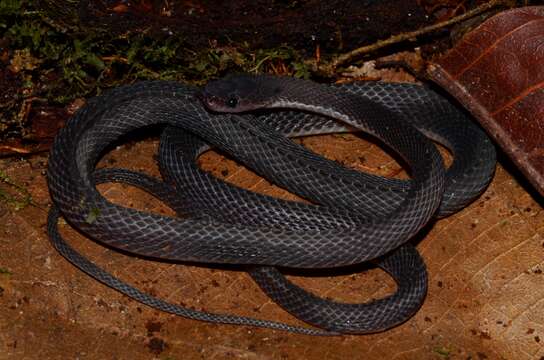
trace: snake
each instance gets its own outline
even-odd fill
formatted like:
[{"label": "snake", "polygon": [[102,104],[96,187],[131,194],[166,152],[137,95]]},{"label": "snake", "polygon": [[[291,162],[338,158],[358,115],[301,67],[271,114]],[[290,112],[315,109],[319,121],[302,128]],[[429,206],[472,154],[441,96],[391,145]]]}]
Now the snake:
[{"label": "snake", "polygon": [[[145,81],[116,88],[92,99],[71,118],[56,137],[49,156],[47,178],[53,204],[48,217],[48,232],[53,245],[67,260],[94,278],[134,299],[157,309],[192,319],[217,323],[263,327],[310,335],[360,334],[382,331],[404,322],[419,309],[427,292],[427,273],[423,260],[410,240],[433,219],[457,212],[480,195],[492,179],[496,160],[495,149],[488,137],[461,108],[427,86],[371,82],[330,85],[289,77],[239,74],[210,82],[203,89],[169,81]],[[115,249],[152,259],[185,262],[242,265],[266,294],[291,314],[314,327],[306,327],[235,315],[209,313],[170,303],[143,292],[108,273],[72,248],[59,233],[58,220],[60,216],[91,239]],[[396,292],[383,298],[360,304],[347,303],[321,298],[289,281],[282,273],[282,269],[346,269],[368,261],[387,272],[397,283]],[[367,133],[396,154],[409,171],[411,179],[388,178],[353,170],[313,153],[289,138],[310,135],[358,131]],[[97,162],[110,147],[130,132],[152,126],[162,126],[158,158],[162,179],[125,169],[96,169]],[[211,147],[219,149],[275,184],[308,200],[304,202],[280,200],[233,186],[200,169],[195,160]],[[167,216],[129,208],[107,201],[95,187],[102,182],[120,182],[139,187],[153,195],[175,210],[177,216]],[[454,162],[446,169],[433,140],[452,152]]]}]

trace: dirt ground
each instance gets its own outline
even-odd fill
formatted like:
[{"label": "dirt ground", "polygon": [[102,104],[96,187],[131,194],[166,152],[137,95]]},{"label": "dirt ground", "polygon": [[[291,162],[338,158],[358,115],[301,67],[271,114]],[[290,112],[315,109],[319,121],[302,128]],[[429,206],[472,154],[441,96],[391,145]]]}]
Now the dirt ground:
[{"label": "dirt ground", "polygon": [[[420,311],[407,322],[389,331],[370,335],[317,338],[271,330],[211,324],[189,320],[150,309],[100,284],[75,268],[57,253],[50,244],[45,229],[47,210],[50,204],[45,175],[48,157],[44,154],[24,159],[0,159],[0,167],[12,181],[27,188],[35,203],[19,210],[0,201],[0,359],[339,359],[544,359],[544,200],[536,195],[507,161],[501,161],[492,184],[479,199],[458,214],[436,222],[418,240],[418,247],[427,264],[430,278],[428,295]],[[94,243],[62,223],[61,229],[71,244],[119,277],[149,292],[173,302],[209,311],[244,315],[301,324],[269,300],[242,270],[224,269],[156,262],[123,255]],[[304,138],[303,144],[348,166],[387,175],[402,175],[399,165],[376,145],[352,135],[332,135]],[[334,272],[311,277],[291,276],[296,282],[321,295],[352,302],[383,296],[394,289],[393,281],[377,269],[367,272],[333,276]],[[255,191],[291,199],[296,198],[216,153],[207,153],[201,160],[202,166],[216,175]],[[132,168],[159,175],[153,157],[158,144],[156,138],[120,146],[102,160],[102,164]],[[137,189],[123,185],[105,184],[99,188],[112,201],[150,211],[172,213],[162,204]]]}]

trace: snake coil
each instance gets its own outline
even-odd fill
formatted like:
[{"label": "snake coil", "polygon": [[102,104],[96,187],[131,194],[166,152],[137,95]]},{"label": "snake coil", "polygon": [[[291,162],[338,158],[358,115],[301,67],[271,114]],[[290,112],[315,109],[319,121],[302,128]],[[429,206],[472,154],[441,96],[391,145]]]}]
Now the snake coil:
[{"label": "snake coil", "polygon": [[[386,329],[405,321],[419,308],[427,291],[427,275],[423,261],[409,240],[434,216],[446,216],[461,209],[480,194],[490,181],[495,167],[495,151],[487,136],[460,110],[428,88],[419,85],[372,83],[330,86],[284,77],[238,75],[210,83],[202,90],[172,82],[144,82],[118,88],[91,100],[73,116],[56,138],[49,157],[48,182],[54,204],[49,214],[48,229],[53,245],[68,260],[94,278],[138,301],[158,309],[194,319],[222,323],[265,327],[313,335],[374,332]],[[171,304],[141,292],[104,271],[71,248],[59,234],[57,221],[60,214],[73,226],[99,242],[142,256],[169,260],[251,265],[248,270],[252,277],[271,298],[295,316],[324,330],[299,327],[271,321],[202,312]],[[395,293],[382,299],[362,304],[348,304],[322,299],[289,282],[277,268],[331,268],[360,263],[371,260],[394,278],[398,286]],[[290,141],[288,137],[362,130],[379,139],[399,155],[410,168],[411,180],[390,179],[346,169]],[[124,134],[149,125],[163,125],[158,160],[164,181],[123,169],[94,169],[106,148]],[[309,200],[312,204],[285,201],[253,193],[227,184],[200,170],[194,160],[210,146],[219,148],[269,180]],[[183,217],[171,217],[134,210],[111,203],[96,191],[96,184],[114,181],[138,186],[165,202]],[[445,171],[439,152],[429,138],[440,143],[454,154],[453,164]]]}]

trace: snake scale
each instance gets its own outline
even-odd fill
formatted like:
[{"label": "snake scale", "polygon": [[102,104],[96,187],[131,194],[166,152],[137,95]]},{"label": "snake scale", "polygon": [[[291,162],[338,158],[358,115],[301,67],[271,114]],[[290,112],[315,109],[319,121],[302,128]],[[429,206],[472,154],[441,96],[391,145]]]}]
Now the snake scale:
[{"label": "snake scale", "polygon": [[[142,82],[117,88],[91,100],[72,117],[56,137],[49,159],[48,182],[53,203],[48,222],[48,230],[54,247],[73,264],[91,276],[130,297],[155,308],[193,319],[219,323],[265,327],[312,335],[325,335],[382,331],[405,321],[420,307],[427,291],[427,273],[422,259],[409,240],[434,217],[446,216],[461,209],[478,196],[489,183],[495,169],[495,151],[491,142],[463,111],[429,88],[415,84],[359,83],[332,86],[286,77],[238,75],[211,82],[203,89],[166,81]],[[292,314],[317,328],[299,327],[272,321],[198,311],[166,302],[144,293],[112,276],[74,250],[58,233],[58,219],[61,215],[73,226],[94,240],[127,252],[155,259],[195,262],[245,265],[250,274],[268,296]],[[390,274],[398,284],[395,293],[384,298],[361,304],[342,303],[320,298],[292,283],[281,274],[281,268],[329,268],[346,266],[370,261]],[[397,154],[410,170],[410,180],[393,179],[350,170],[322,157],[291,141],[288,137],[363,130]],[[149,126],[163,126],[158,156],[162,180],[124,169],[94,169],[107,148],[125,134]],[[309,203],[286,201],[254,193],[228,184],[199,169],[195,159],[210,147],[216,147],[274,183],[306,199]],[[170,206],[180,216],[172,217],[131,209],[109,202],[95,188],[101,182],[122,182],[142,188]],[[445,170],[440,154],[431,139],[443,145],[454,155],[453,163]]]}]

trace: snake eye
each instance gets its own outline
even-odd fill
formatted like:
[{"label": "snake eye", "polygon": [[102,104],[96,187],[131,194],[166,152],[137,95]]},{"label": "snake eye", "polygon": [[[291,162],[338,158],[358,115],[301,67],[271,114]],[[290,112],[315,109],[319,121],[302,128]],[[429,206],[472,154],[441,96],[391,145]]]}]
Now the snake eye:
[{"label": "snake eye", "polygon": [[236,97],[231,97],[226,101],[226,105],[231,108],[235,108],[238,103],[238,101]]}]

